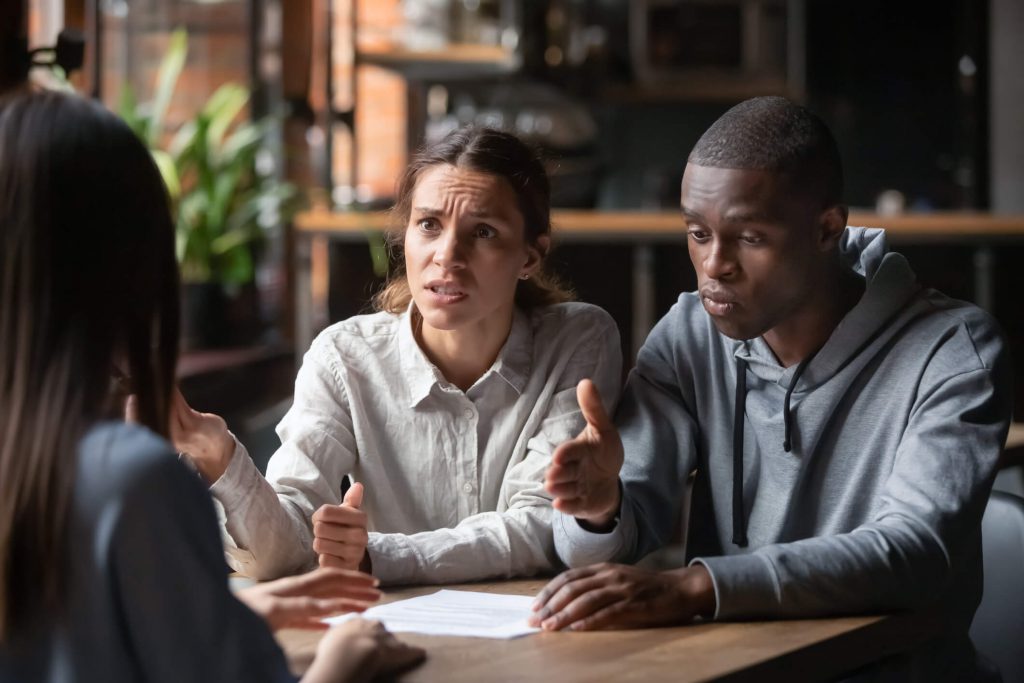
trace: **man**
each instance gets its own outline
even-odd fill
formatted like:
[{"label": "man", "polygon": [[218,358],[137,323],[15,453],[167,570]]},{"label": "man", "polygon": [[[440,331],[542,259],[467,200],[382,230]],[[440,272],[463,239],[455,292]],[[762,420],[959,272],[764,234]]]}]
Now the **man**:
[{"label": "man", "polygon": [[[682,179],[681,208],[699,291],[682,294],[642,347],[612,424],[592,384],[582,382],[577,395],[588,425],[577,438],[557,448],[545,478],[558,513],[554,521],[557,550],[571,570],[553,580],[537,598],[535,621],[547,629],[633,627],[683,623],[694,618],[737,619],[801,617],[914,608],[939,601],[950,625],[925,656],[902,662],[920,674],[922,662],[947,678],[977,673],[967,630],[981,595],[980,522],[1011,413],[1005,348],[993,320],[978,308],[920,287],[903,256],[887,252],[883,231],[846,227],[841,164],[833,137],[816,115],[780,97],[748,100],[727,112],[704,134],[691,153]],[[601,561],[633,562],[669,542],[690,474],[696,472],[686,568],[658,573],[620,565],[584,566]]]}]

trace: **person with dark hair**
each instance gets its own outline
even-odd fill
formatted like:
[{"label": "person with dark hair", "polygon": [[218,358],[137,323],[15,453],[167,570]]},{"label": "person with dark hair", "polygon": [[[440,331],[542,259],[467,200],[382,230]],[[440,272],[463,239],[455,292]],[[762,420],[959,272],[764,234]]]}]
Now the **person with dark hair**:
[{"label": "person with dark hair", "polygon": [[[698,617],[724,620],[805,617],[937,607],[944,620],[940,636],[887,666],[924,680],[973,680],[979,669],[967,631],[981,595],[980,522],[1011,415],[1007,351],[994,320],[979,308],[920,286],[903,256],[887,250],[882,230],[846,227],[848,209],[841,203],[842,171],[834,139],[816,115],[780,97],[751,99],[729,110],[702,136],[689,157],[682,180],[681,208],[699,291],[683,294],[645,341],[612,423],[593,385],[581,382],[578,396],[588,427],[556,450],[545,479],[557,511],[553,524],[558,554],[572,569],[553,579],[537,598],[533,620],[547,629],[636,627],[683,623]],[[660,572],[604,562],[634,562],[671,541],[693,475],[686,552],[688,567]]]},{"label": "person with dark hair", "polygon": [[[294,405],[277,429],[283,444],[271,459],[264,479],[220,418],[179,405],[176,443],[196,464],[225,513],[223,532],[229,563],[242,573],[265,579],[299,571],[313,564],[370,570],[385,583],[437,583],[535,574],[558,567],[552,538],[550,497],[544,489],[543,475],[555,446],[578,432],[585,424],[574,395],[577,382],[590,377],[613,403],[620,387],[621,360],[617,327],[607,313],[592,305],[566,302],[569,296],[543,269],[550,242],[549,182],[542,165],[530,148],[513,135],[485,128],[461,129],[417,154],[399,182],[392,242],[401,247],[405,262],[375,299],[378,313],[356,316],[325,329],[311,345],[296,379]],[[342,480],[348,474],[356,481],[342,498]]]},{"label": "person with dark hair", "polygon": [[[43,92],[0,99],[0,681],[294,681],[270,630],[290,626],[324,628],[320,616],[363,607],[379,595],[372,576],[331,568],[239,591],[237,600],[229,590],[211,498],[167,442],[178,345],[178,273],[174,253],[174,231],[163,183],[149,152],[125,124],[95,102],[68,95]],[[327,634],[304,681],[346,681],[400,669],[422,659],[422,650],[402,645],[377,624],[358,619]],[[122,420],[125,378],[131,378],[133,425]]]}]

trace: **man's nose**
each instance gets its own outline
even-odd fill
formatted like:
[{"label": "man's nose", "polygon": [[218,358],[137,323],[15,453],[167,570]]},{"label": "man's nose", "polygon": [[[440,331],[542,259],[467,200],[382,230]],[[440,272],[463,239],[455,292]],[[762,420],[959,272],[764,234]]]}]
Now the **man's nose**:
[{"label": "man's nose", "polygon": [[735,256],[732,250],[720,242],[716,241],[710,245],[706,254],[702,261],[703,268],[707,277],[718,280],[727,279],[735,273],[737,268],[736,263]]}]

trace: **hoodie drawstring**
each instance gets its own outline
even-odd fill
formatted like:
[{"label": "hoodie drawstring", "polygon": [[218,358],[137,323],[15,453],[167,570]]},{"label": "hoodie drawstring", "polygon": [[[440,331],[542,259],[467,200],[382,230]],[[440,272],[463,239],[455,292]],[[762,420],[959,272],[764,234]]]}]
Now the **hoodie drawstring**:
[{"label": "hoodie drawstring", "polygon": [[784,410],[783,414],[784,424],[784,437],[783,448],[786,453],[791,452],[791,433],[792,413],[790,405],[791,397],[799,379],[817,352],[816,350],[799,363],[792,380],[786,392],[784,400]]},{"label": "hoodie drawstring", "polygon": [[[736,356],[736,380],[733,443],[733,475],[732,510],[733,534],[732,543],[740,547],[746,547],[748,543],[743,496],[743,461],[747,362],[743,359]],[[784,437],[783,448],[786,453],[791,451],[791,432],[792,420],[791,397],[799,379],[818,351],[816,351],[801,361],[794,373],[793,378],[785,394],[783,415],[784,427]]]},{"label": "hoodie drawstring", "polygon": [[747,364],[744,359],[736,357],[736,381],[733,444],[733,487],[732,500],[733,544],[742,547],[747,546],[746,525],[746,516],[744,512],[743,497],[743,472],[744,430],[746,387],[746,376]]}]

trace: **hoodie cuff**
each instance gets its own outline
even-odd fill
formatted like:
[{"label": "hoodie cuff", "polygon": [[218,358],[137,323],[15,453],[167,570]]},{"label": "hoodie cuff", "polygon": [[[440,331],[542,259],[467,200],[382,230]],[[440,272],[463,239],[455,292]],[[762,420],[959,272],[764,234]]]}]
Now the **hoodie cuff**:
[{"label": "hoodie cuff", "polygon": [[726,620],[773,616],[778,613],[780,590],[773,570],[768,560],[757,553],[692,559],[689,565],[701,564],[709,571],[713,583],[716,601],[715,620]]}]

